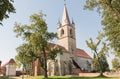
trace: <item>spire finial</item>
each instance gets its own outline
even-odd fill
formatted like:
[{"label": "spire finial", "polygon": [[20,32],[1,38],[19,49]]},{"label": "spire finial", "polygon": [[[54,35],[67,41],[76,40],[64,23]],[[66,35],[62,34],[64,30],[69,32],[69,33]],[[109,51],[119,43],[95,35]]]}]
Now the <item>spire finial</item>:
[{"label": "spire finial", "polygon": [[64,0],[64,5],[66,5],[66,0]]},{"label": "spire finial", "polygon": [[[64,7],[62,20],[62,25],[70,24],[69,15],[68,14],[66,5],[64,3]],[[63,0],[65,1],[67,0]]]},{"label": "spire finial", "polygon": [[72,24],[75,25],[73,18],[72,19]]}]

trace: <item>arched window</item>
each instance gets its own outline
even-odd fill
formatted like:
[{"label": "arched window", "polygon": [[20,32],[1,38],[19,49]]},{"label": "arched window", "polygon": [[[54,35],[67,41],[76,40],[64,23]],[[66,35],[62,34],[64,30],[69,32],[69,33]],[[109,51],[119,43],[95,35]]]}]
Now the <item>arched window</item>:
[{"label": "arched window", "polygon": [[70,30],[70,36],[72,39],[73,36],[73,32],[71,28]]},{"label": "arched window", "polygon": [[61,33],[61,37],[64,33],[64,30],[62,28]]},{"label": "arched window", "polygon": [[70,29],[70,36],[72,33],[72,29]]}]

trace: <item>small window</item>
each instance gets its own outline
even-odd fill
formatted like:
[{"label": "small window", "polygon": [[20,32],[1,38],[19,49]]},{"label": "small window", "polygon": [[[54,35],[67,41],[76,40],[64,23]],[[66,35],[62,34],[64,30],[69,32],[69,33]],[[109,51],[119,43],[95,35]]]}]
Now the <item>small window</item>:
[{"label": "small window", "polygon": [[64,33],[64,30],[62,28],[61,33],[61,37]]},{"label": "small window", "polygon": [[72,29],[70,29],[70,35],[72,35]]},{"label": "small window", "polygon": [[73,33],[71,28],[70,30],[70,35],[71,39],[73,37]]}]

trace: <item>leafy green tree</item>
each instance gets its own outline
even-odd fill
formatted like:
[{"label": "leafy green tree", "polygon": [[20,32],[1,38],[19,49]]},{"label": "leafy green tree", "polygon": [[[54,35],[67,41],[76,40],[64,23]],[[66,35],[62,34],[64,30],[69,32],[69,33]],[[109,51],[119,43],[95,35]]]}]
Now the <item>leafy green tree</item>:
[{"label": "leafy green tree", "polygon": [[94,53],[93,62],[93,72],[99,72],[100,70],[100,69],[99,65],[98,60],[95,54]]},{"label": "leafy green tree", "polygon": [[115,70],[118,70],[116,69],[120,68],[120,62],[118,58],[114,58],[112,61],[112,65]]},{"label": "leafy green tree", "polygon": [[15,13],[15,9],[12,3],[15,1],[13,0],[0,0],[0,24],[2,24],[2,21],[5,17],[5,19],[9,18],[9,14],[11,13]]},{"label": "leafy green tree", "polygon": [[[100,45],[101,41],[101,39],[98,39],[98,42],[96,43],[95,44],[91,38],[90,39],[89,41],[86,41],[87,46],[93,51],[94,55],[94,61],[93,59],[94,63],[93,67],[95,67],[95,69],[97,65],[98,66],[97,69],[95,70],[100,70],[100,75],[103,76],[103,72],[107,70],[106,69],[110,68],[109,67],[105,56],[108,49],[108,48],[105,43],[101,43],[103,44],[102,48],[97,47]],[[101,50],[98,50],[99,49]],[[99,68],[98,69],[98,67],[99,67]]]},{"label": "leafy green tree", "polygon": [[31,65],[32,65],[35,58],[33,55],[33,52],[31,46],[29,44],[25,43],[25,44],[20,45],[22,46],[17,47],[17,49],[16,49],[18,54],[15,56],[15,57],[17,64],[18,68],[19,67],[23,66],[23,72],[24,70],[29,73],[30,72],[30,68],[32,68]]},{"label": "leafy green tree", "polygon": [[45,73],[44,77],[45,76],[46,79],[48,77],[47,72],[47,60],[50,59],[55,59],[55,58],[57,55],[57,53],[61,53],[61,51],[56,44],[56,47],[52,48],[50,46],[49,41],[50,41],[57,37],[57,34],[52,32],[53,33],[48,32],[47,29],[47,25],[44,18],[45,15],[41,12],[38,14],[34,14],[31,16],[30,17],[31,24],[29,25],[23,25],[16,23],[15,24],[14,32],[18,34],[16,34],[17,37],[20,36],[22,37],[22,39],[32,46],[32,49],[34,53],[33,53],[36,58],[39,58],[39,60],[43,69],[44,69]]},{"label": "leafy green tree", "polygon": [[102,14],[102,19],[101,23],[103,26],[103,28],[105,36],[109,42],[109,45],[112,46],[110,47],[114,49],[115,53],[115,55],[120,57],[120,48],[119,50],[120,44],[120,0],[86,0],[85,9],[94,10],[92,9],[97,9],[98,12]]},{"label": "leafy green tree", "polygon": [[[102,71],[104,72],[109,70],[109,66],[105,55],[104,55],[100,57],[100,61],[102,65]],[[93,71],[95,72],[99,72],[100,70],[100,69],[99,65],[98,60],[95,54],[94,53],[93,62]]]},{"label": "leafy green tree", "polygon": [[107,61],[106,55],[102,55],[100,58],[100,62],[102,62],[102,70],[103,72],[108,71],[109,71],[109,65]]}]

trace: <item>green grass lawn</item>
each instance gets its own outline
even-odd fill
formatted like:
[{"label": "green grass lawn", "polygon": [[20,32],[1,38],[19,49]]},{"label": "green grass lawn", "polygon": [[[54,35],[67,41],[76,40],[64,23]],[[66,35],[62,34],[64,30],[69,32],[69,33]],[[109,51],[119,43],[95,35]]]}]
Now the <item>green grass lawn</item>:
[{"label": "green grass lawn", "polygon": [[0,79],[10,79],[7,77],[0,77]]},{"label": "green grass lawn", "polygon": [[[53,76],[48,78],[49,79],[120,79],[120,78],[116,78],[104,77],[81,77],[69,76]],[[35,77],[30,77],[26,79],[46,79],[42,76],[39,76]]]},{"label": "green grass lawn", "polygon": [[[108,77],[85,77],[71,76],[51,76],[47,78],[50,79],[120,79],[120,78],[116,78]],[[44,76],[37,76],[35,77],[26,77],[23,79],[45,79]],[[22,77],[17,77],[19,78],[16,77],[14,78],[10,77],[12,78],[8,77],[10,78],[6,77],[0,77],[0,79],[22,79]]]}]

